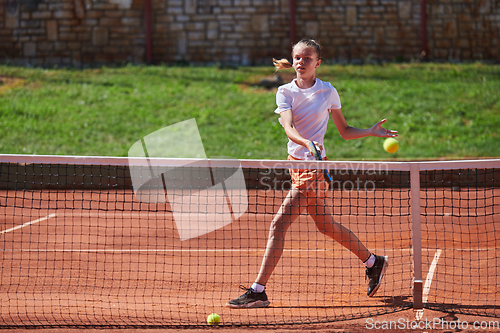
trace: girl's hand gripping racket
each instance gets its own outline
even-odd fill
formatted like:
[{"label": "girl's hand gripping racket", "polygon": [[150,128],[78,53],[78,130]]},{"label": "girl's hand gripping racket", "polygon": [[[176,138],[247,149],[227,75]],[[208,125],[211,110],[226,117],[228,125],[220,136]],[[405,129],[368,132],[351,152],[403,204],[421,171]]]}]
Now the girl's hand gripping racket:
[{"label": "girl's hand gripping racket", "polygon": [[[310,141],[309,144],[310,149],[313,153],[314,156],[316,160],[321,161],[322,161],[321,153],[317,146],[315,145],[313,141]],[[323,171],[326,175],[331,184],[332,181],[333,182],[328,170],[324,169]]]}]

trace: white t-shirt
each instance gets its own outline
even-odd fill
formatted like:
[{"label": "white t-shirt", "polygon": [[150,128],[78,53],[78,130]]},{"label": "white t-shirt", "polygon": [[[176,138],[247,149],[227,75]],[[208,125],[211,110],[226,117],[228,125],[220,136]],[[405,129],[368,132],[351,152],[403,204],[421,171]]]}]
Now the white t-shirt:
[{"label": "white t-shirt", "polygon": [[[278,114],[286,110],[292,109],[295,126],[300,135],[306,139],[317,142],[322,145],[326,131],[331,109],[340,109],[341,105],[339,96],[335,88],[328,82],[324,82],[316,78],[315,84],[311,88],[305,89],[299,88],[296,83],[296,79],[289,83],[279,87],[276,96],[277,109],[274,111]],[[288,154],[296,158],[304,160],[314,160],[308,149],[290,140],[288,142]],[[324,149],[323,157],[327,156]],[[283,125],[280,117],[279,122]]]}]

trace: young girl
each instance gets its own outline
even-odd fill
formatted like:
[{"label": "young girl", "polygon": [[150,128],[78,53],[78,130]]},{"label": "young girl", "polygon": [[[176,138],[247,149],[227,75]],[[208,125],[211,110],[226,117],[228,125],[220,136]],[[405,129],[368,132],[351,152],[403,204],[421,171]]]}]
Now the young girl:
[{"label": "young girl", "polygon": [[[274,111],[280,115],[280,121],[289,139],[288,146],[289,160],[314,160],[314,145],[319,148],[324,160],[326,156],[323,146],[323,141],[330,115],[340,134],[346,140],[369,136],[384,137],[396,137],[398,132],[385,129],[381,126],[387,119],[380,121],[368,129],[360,129],[348,126],[342,113],[340,101],[337,91],[330,83],[321,81],[314,76],[321,62],[321,48],[314,40],[304,39],[295,44],[292,50],[293,65],[285,59],[273,61],[276,69],[294,68],[297,76],[292,82],[279,87],[276,98],[278,108]],[[367,268],[366,273],[369,281],[367,293],[369,297],[373,296],[379,287],[384,273],[388,265],[388,257],[378,256],[371,253],[350,230],[334,220],[330,208],[325,202],[325,196],[328,186],[323,177],[323,173],[316,170],[291,170],[292,187],[274,218],[271,225],[267,245],[259,273],[254,283],[244,294],[228,303],[229,308],[250,308],[267,307],[270,303],[265,292],[265,286],[283,253],[285,233],[306,206],[319,231],[343,245],[359,258]]]}]

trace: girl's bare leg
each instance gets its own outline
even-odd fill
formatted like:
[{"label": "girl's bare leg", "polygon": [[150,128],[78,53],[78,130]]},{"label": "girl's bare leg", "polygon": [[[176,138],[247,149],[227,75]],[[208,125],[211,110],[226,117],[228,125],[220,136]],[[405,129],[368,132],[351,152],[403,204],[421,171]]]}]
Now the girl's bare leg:
[{"label": "girl's bare leg", "polygon": [[318,230],[322,233],[330,237],[348,249],[354,254],[364,263],[369,257],[371,253],[358,238],[354,233],[344,226],[334,220],[330,207],[327,206],[324,199],[318,198],[309,199],[308,212],[315,222]]},{"label": "girl's bare leg", "polygon": [[266,248],[265,252],[258,276],[255,282],[262,285],[266,285],[267,282],[274,270],[282,255],[284,246],[284,241],[287,230],[300,214],[303,209],[306,208],[308,202],[307,198],[296,189],[292,189],[285,198],[279,210],[272,221],[270,229]]},{"label": "girl's bare leg", "polygon": [[[367,294],[370,298],[376,293],[381,283],[382,278],[388,265],[388,257],[376,256],[370,257],[371,253],[357,237],[353,232],[334,220],[331,210],[325,203],[324,199],[318,198],[316,199],[311,199],[308,206],[308,212],[314,220],[319,231],[324,234],[334,239],[348,249],[367,265],[366,274],[368,278],[368,289]],[[371,262],[367,261],[369,258],[374,261]]]}]

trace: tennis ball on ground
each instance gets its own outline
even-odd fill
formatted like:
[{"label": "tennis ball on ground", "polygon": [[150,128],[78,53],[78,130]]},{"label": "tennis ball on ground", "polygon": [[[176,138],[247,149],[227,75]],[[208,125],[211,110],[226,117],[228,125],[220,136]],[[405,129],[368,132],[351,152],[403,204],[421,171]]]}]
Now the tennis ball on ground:
[{"label": "tennis ball on ground", "polygon": [[220,316],[214,312],[207,317],[207,323],[210,325],[218,325],[220,322]]},{"label": "tennis ball on ground", "polygon": [[398,148],[399,148],[399,144],[397,140],[393,138],[387,138],[384,142],[383,146],[385,150],[389,153],[393,153],[397,152]]}]

